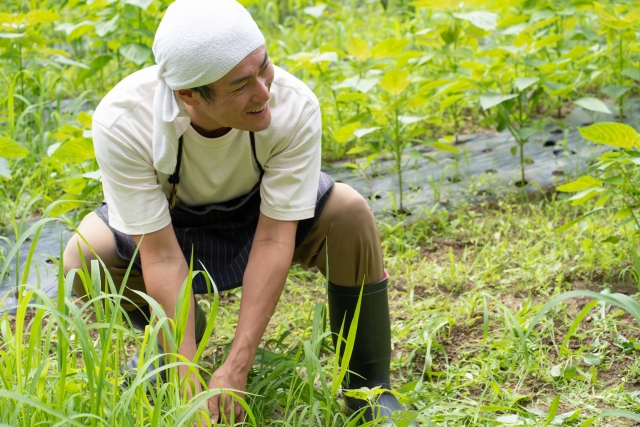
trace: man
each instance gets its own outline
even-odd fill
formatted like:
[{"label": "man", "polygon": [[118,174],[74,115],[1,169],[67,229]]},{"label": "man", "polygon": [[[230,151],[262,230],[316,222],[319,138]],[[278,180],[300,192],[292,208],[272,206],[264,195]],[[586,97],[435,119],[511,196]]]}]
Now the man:
[{"label": "man", "polygon": [[[351,375],[343,386],[350,388],[381,386],[389,390],[390,328],[386,288],[387,282],[375,220],[365,200],[355,191],[320,172],[321,116],[316,97],[301,81],[271,64],[260,30],[247,11],[234,0],[178,0],[169,7],[157,31],[153,48],[157,65],[129,75],[104,98],[93,115],[93,133],[96,156],[102,172],[105,204],[84,219],[64,252],[65,271],[81,267],[79,244],[85,259],[100,257],[118,286],[139,244],[139,256],[134,259],[135,270],[127,280],[123,307],[135,322],[144,325],[149,315],[148,302],[131,290],[142,290],[161,304],[169,317],[174,317],[179,290],[188,273],[187,259],[193,255],[195,269],[205,266],[220,291],[240,286],[244,287],[236,332],[227,361],[214,372],[208,387],[243,390],[261,338],[276,306],[292,261],[330,273],[329,295],[331,330],[337,332],[345,318],[347,331],[363,284],[364,288],[356,342],[350,364]],[[192,360],[207,322],[201,307],[192,303],[179,354]],[[377,411],[366,410],[366,417],[385,416],[402,408],[391,393],[383,394]],[[218,395],[208,402],[213,418],[217,420],[222,403]],[[193,284],[194,293],[207,293],[206,283],[198,275]],[[80,280],[76,277],[73,290],[81,297],[87,294]],[[224,404],[227,417],[232,409],[241,417],[240,405]],[[349,398],[348,405],[355,410],[364,406],[364,402]],[[128,365],[136,368],[136,357]]]}]

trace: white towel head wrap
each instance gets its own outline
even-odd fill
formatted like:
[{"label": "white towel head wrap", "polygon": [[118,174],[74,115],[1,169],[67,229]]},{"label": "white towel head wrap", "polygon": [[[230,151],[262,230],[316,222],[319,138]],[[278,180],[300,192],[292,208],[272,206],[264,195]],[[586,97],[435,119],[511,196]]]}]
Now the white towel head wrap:
[{"label": "white towel head wrap", "polygon": [[155,170],[169,174],[175,170],[179,135],[185,132],[191,120],[185,107],[175,96],[174,90],[187,89],[207,85],[220,79],[251,53],[265,43],[264,37],[253,19],[244,7],[234,0],[177,0],[169,6],[159,26],[155,36],[153,51],[158,68],[159,83],[156,90],[154,101],[153,146]]}]

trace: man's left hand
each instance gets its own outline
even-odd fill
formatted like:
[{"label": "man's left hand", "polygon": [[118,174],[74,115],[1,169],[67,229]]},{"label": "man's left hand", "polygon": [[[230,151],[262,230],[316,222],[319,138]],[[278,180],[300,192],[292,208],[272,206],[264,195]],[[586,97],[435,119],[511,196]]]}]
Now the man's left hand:
[{"label": "man's left hand", "polygon": [[[210,390],[225,389],[244,399],[244,392],[246,388],[247,375],[232,367],[226,362],[216,370],[210,379],[209,386]],[[234,417],[234,422],[244,421],[244,409],[235,397],[221,390],[220,394],[215,395],[208,400],[209,409],[211,416],[211,420],[216,423],[222,420],[230,422],[232,413]]]}]

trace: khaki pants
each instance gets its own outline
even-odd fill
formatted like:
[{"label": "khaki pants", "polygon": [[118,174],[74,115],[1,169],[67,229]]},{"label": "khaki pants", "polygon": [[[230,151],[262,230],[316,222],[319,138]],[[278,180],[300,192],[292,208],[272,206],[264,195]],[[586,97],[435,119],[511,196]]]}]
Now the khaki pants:
[{"label": "khaki pants", "polygon": [[[336,183],[317,222],[305,240],[294,252],[293,263],[297,263],[310,267],[316,267],[326,276],[327,250],[329,264],[330,282],[339,286],[357,286],[380,281],[384,275],[380,238],[371,210],[362,196],[346,184]],[[116,288],[120,287],[129,263],[120,258],[116,251],[115,239],[110,229],[96,213],[92,212],[84,218],[77,229],[105,265],[113,280]],[[68,243],[64,252],[64,264],[65,274],[75,268],[83,268],[78,249],[78,243],[87,264],[96,257],[83,240],[75,234]],[[123,300],[122,307],[128,311],[147,305],[146,301],[132,290],[146,292],[143,275],[132,268],[123,295],[132,302]],[[73,291],[80,297],[86,296],[85,288],[80,278],[76,276],[73,283]],[[197,312],[197,329],[201,329],[201,315]],[[103,274],[101,283],[105,283]]]}]

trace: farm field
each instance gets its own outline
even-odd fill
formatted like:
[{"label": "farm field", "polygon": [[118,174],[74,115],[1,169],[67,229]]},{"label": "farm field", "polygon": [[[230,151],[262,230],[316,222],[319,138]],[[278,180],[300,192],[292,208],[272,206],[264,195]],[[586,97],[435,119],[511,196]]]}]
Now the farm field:
[{"label": "farm field", "polygon": [[[639,159],[640,5],[637,1],[377,0],[316,3],[302,0],[242,0],[264,33],[271,61],[304,81],[318,97],[322,112],[323,170],[357,188],[367,198],[378,219],[389,282],[392,325],[392,384],[407,411],[394,414],[394,425],[455,426],[627,426],[640,424],[640,258],[638,254]],[[126,75],[155,63],[150,46],[169,0],[6,0],[0,11],[0,287],[11,283],[0,308],[0,426],[192,426],[201,405],[215,390],[184,397],[174,368],[166,380],[152,385],[141,371],[134,379],[121,374],[120,365],[141,348],[146,364],[158,359],[150,349],[160,329],[171,322],[159,306],[153,308],[159,317],[143,332],[135,331],[119,305],[119,288],[83,303],[71,295],[72,276],[64,277],[60,258],[65,240],[41,257],[33,256],[42,228],[59,222],[71,229],[103,199],[101,177],[93,148],[91,115],[102,97]],[[293,265],[277,309],[264,336],[242,400],[247,416],[243,425],[353,427],[361,422],[359,413],[348,413],[339,386],[344,370],[334,354],[326,313],[326,281],[319,272]],[[210,320],[194,362],[174,358],[171,363],[191,365],[205,383],[228,353],[237,322],[241,290],[197,297]],[[100,289],[99,263],[91,262],[78,272],[88,289]],[[27,272],[36,264],[48,263],[56,285],[45,292],[41,275]],[[373,403],[381,390],[349,392]],[[185,320],[178,317],[173,340],[180,340]]]}]

